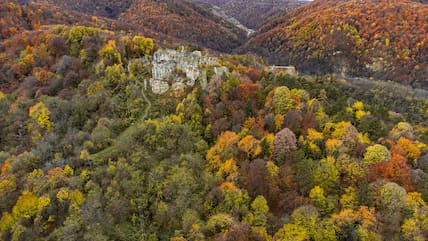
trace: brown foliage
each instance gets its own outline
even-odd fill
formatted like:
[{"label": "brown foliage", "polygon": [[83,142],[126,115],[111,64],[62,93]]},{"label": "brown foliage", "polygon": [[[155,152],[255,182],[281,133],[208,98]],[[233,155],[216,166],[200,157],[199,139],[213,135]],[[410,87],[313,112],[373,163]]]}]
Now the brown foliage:
[{"label": "brown foliage", "polygon": [[297,149],[296,138],[295,134],[289,129],[285,128],[279,132],[275,135],[274,146],[273,154],[277,163],[281,165],[286,161],[288,161],[292,160],[294,153]]},{"label": "brown foliage", "polygon": [[218,235],[220,236],[215,239],[217,241],[234,241],[238,240],[257,241],[263,241],[264,239],[258,234],[252,230],[250,225],[248,224],[235,224],[230,231],[223,235]]}]

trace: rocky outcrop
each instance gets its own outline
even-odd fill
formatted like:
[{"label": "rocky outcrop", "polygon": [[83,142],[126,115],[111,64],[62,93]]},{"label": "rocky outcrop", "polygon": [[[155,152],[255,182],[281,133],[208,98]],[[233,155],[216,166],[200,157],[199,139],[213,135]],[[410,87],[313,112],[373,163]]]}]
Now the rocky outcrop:
[{"label": "rocky outcrop", "polygon": [[215,75],[221,76],[225,74],[226,76],[229,72],[229,69],[228,68],[224,66],[219,66],[221,67],[214,67],[214,71]]},{"label": "rocky outcrop", "polygon": [[[187,86],[193,86],[197,80],[204,76],[206,77],[201,67],[204,66],[214,65],[218,62],[217,58],[205,56],[204,57],[200,51],[186,52],[188,51],[179,51],[168,49],[160,49],[154,53],[152,64],[152,78],[150,81],[150,85],[153,92],[157,94],[164,94],[170,89],[176,90],[181,89]],[[201,82],[206,82],[206,80],[201,80]]]},{"label": "rocky outcrop", "polygon": [[292,76],[297,77],[300,75],[294,66],[270,66],[268,70],[270,72],[278,74],[287,74]]}]

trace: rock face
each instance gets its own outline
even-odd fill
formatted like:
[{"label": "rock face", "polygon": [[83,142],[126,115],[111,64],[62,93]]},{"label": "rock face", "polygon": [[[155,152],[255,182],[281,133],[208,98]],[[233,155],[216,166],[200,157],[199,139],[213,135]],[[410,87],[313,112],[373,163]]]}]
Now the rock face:
[{"label": "rock face", "polygon": [[[171,88],[175,90],[181,89],[187,86],[193,86],[198,78],[206,76],[201,69],[201,65],[214,65],[218,62],[217,58],[212,57],[202,56],[200,51],[189,52],[166,49],[160,49],[154,53],[152,65],[152,77],[150,84],[153,93],[158,94],[164,94]],[[206,82],[206,80],[201,80],[201,82]]]},{"label": "rock face", "polygon": [[214,67],[214,71],[215,75],[222,76],[224,74],[228,75],[227,74],[229,73],[229,69],[228,68],[224,66],[219,66],[221,67]]},{"label": "rock face", "polygon": [[294,66],[270,66],[268,70],[269,70],[269,72],[280,74],[287,74],[298,78],[299,74]]}]

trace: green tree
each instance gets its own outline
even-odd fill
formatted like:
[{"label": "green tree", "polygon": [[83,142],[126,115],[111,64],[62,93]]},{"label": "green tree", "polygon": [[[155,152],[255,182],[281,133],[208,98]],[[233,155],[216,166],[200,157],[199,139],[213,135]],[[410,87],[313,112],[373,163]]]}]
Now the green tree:
[{"label": "green tree", "polygon": [[87,27],[80,26],[71,27],[68,33],[68,37],[67,41],[70,47],[70,54],[75,57],[79,56],[80,52],[83,47],[83,42],[85,37],[90,36],[94,36],[98,35],[101,31],[100,29]]},{"label": "green tree", "polygon": [[294,102],[290,95],[290,91],[286,86],[282,86],[275,89],[273,99],[273,106],[275,114],[279,114],[284,115],[291,109],[293,108],[293,106]]},{"label": "green tree", "polygon": [[336,228],[332,219],[324,219],[319,222],[316,225],[312,235],[314,241],[334,241],[338,240],[337,236],[336,235]]},{"label": "green tree", "polygon": [[333,212],[335,208],[334,202],[330,199],[332,198],[327,199],[322,188],[318,186],[316,186],[310,191],[309,196],[312,201],[314,205],[319,211],[321,215],[325,215],[329,214]]},{"label": "green tree", "polygon": [[219,213],[210,217],[209,218],[206,225],[206,229],[212,234],[222,233],[227,231],[232,226],[234,222],[232,217],[228,214],[223,213]]},{"label": "green tree", "polygon": [[338,183],[340,175],[339,171],[336,167],[335,163],[335,159],[332,157],[328,157],[319,161],[318,165],[315,166],[313,174],[313,182],[314,184],[320,186],[325,192],[330,193],[334,187],[338,186]]},{"label": "green tree", "polygon": [[106,85],[111,88],[114,87],[115,87],[121,84],[126,80],[126,76],[125,71],[122,65],[120,64],[114,64],[114,65],[106,67],[105,72]]},{"label": "green tree", "polygon": [[365,165],[369,165],[383,162],[388,161],[391,159],[391,155],[389,150],[384,146],[379,144],[375,144],[375,145],[368,147],[364,155],[364,157],[363,161]]},{"label": "green tree", "polygon": [[374,200],[374,204],[380,215],[379,216],[380,221],[385,225],[383,232],[386,238],[390,239],[398,234],[400,230],[400,225],[403,220],[404,210],[405,212],[407,194],[404,188],[397,184],[392,182],[389,182],[377,188],[376,192],[371,196]]},{"label": "green tree", "polygon": [[319,213],[317,209],[314,206],[310,205],[306,205],[298,208],[293,211],[292,215],[293,223],[305,228],[308,232],[311,232],[319,221]]},{"label": "green tree", "polygon": [[[313,179],[314,175],[313,175],[316,165],[313,160],[309,159],[307,159],[303,157],[303,159],[298,159],[294,165],[296,172],[295,176],[295,180],[298,184],[300,193],[307,195],[309,192],[314,186],[314,181]],[[297,151],[300,155],[303,151]]]},{"label": "green tree", "polygon": [[259,195],[254,200],[251,204],[251,211],[247,216],[245,219],[251,226],[256,227],[266,227],[267,221],[267,216],[269,209],[269,207],[266,200],[263,196]]}]

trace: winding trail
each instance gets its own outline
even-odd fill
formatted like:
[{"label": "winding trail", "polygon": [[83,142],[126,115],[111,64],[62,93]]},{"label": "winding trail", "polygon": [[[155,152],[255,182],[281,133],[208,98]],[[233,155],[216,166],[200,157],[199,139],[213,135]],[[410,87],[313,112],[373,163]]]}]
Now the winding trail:
[{"label": "winding trail", "polygon": [[94,161],[95,163],[99,163],[105,161],[110,157],[115,155],[128,147],[129,140],[132,139],[132,135],[137,128],[142,128],[149,114],[152,107],[152,103],[146,95],[144,91],[144,86],[142,82],[138,80],[135,82],[140,86],[143,99],[147,102],[148,106],[145,108],[144,112],[135,123],[132,124],[121,133],[113,142],[111,146],[99,152],[90,155],[89,159]]},{"label": "winding trail", "polygon": [[152,106],[152,102],[150,100],[146,95],[144,91],[144,84],[140,82],[142,81],[137,80],[136,83],[140,86],[141,90],[141,94],[143,95],[143,99],[148,103],[148,106],[146,107],[142,116],[141,115],[138,121],[137,121],[138,123],[145,120],[147,117]]}]

